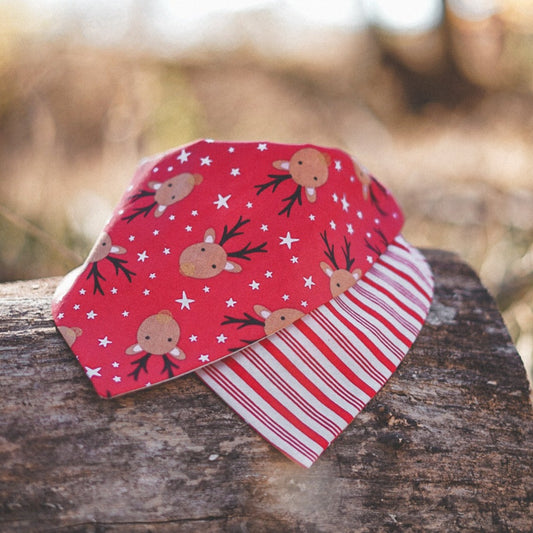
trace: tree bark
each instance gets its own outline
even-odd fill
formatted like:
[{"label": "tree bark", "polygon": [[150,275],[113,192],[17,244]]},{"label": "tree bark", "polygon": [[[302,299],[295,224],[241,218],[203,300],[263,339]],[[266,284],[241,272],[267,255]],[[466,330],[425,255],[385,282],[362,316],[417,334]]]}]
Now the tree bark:
[{"label": "tree bark", "polygon": [[82,369],[55,328],[49,312],[51,296],[59,279],[46,279],[0,285],[0,531],[159,531],[341,532],[348,531],[531,531],[533,511],[533,419],[525,370],[494,303],[472,270],[454,255],[439,251],[424,251],[435,273],[436,291],[431,313],[416,343],[387,385],[309,470],[293,464],[261,438],[193,375],[110,401],[97,397]]}]

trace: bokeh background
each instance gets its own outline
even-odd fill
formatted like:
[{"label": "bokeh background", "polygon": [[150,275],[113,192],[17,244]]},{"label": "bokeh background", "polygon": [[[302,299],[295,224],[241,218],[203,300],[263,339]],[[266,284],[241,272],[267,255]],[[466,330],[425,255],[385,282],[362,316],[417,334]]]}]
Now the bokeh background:
[{"label": "bokeh background", "polygon": [[0,281],[62,275],[82,261],[128,183],[140,158],[200,138],[309,142],[340,147],[354,154],[396,194],[408,218],[404,235],[417,246],[452,250],[472,265],[496,299],[518,349],[531,373],[533,362],[533,4],[528,0],[236,0],[225,2],[205,0],[0,0]]}]

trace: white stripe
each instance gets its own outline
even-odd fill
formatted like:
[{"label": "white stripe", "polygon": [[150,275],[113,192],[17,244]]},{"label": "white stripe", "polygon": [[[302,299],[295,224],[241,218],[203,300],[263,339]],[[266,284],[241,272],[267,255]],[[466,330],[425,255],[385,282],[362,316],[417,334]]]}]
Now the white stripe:
[{"label": "white stripe", "polygon": [[[322,447],[302,433],[276,411],[259,395],[254,391],[222,361],[198,371],[199,376],[218,394],[248,423],[253,427],[275,446],[303,464],[310,465],[313,461],[298,449],[297,443],[301,443],[318,456],[323,451]],[[245,396],[255,404],[280,428],[288,432],[296,442],[295,446],[288,440],[282,437],[283,431],[275,431],[262,421],[256,412],[242,403],[223,385],[211,377],[212,372],[219,372],[226,378]]]},{"label": "white stripe", "polygon": [[[354,333],[341,322],[337,321],[335,316],[329,309],[324,309],[314,314],[314,318],[317,322],[315,327],[320,336],[325,335],[331,336],[333,340],[328,346],[332,349],[340,360],[348,366],[351,370],[374,390],[378,390],[386,381],[390,373],[387,369],[358,338]],[[333,319],[338,323],[332,325]]]},{"label": "white stripe", "polygon": [[421,282],[420,284],[429,296],[433,293],[434,283],[433,275],[427,261],[421,252],[407,242],[400,236],[394,241],[400,243],[408,249],[407,251],[400,247],[393,246],[393,251],[402,257],[405,261],[411,265],[411,269],[413,269]]},{"label": "white stripe", "polygon": [[304,402],[308,410],[316,419],[320,424],[329,429],[333,434],[338,434],[339,428],[346,427],[346,420],[324,404],[312,393],[275,358],[265,347],[258,343],[251,348],[245,350],[241,352],[258,364],[257,360],[260,359],[264,364],[269,366],[272,371],[276,373],[279,379],[296,394],[300,396],[299,403]]},{"label": "white stripe", "polygon": [[[291,327],[277,333],[282,337],[296,341],[310,356],[302,358],[300,353],[296,354],[293,348],[295,343],[290,345],[289,357],[294,364],[301,365],[300,370],[324,392],[334,403],[353,416],[359,412],[362,406],[368,402],[370,398],[367,394],[360,390],[354,391],[355,387],[330,361],[318,351],[315,345],[298,329]],[[280,349],[286,352],[289,347],[288,343],[283,343],[277,338],[269,339]],[[316,323],[309,314],[301,319],[316,331]],[[322,340],[327,343],[331,338],[325,331]]]},{"label": "white stripe", "polygon": [[[336,434],[327,429],[311,417],[294,402],[289,395],[285,392],[284,387],[281,387],[274,383],[257,367],[248,353],[246,357],[236,357],[239,363],[249,374],[253,378],[279,401],[296,417],[304,424],[312,430],[320,435],[330,443],[335,438]],[[288,388],[287,382],[282,383]]]}]

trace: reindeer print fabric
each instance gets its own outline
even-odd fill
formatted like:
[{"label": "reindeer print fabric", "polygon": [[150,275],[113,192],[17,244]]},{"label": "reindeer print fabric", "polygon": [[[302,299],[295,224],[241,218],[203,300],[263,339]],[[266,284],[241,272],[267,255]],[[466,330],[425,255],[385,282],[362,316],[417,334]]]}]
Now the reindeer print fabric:
[{"label": "reindeer print fabric", "polygon": [[403,221],[401,212],[390,193],[344,151],[323,147],[267,143],[198,141],[143,162],[84,264],[64,280],[53,302],[53,317],[100,396],[111,397],[174,378],[224,358],[292,323],[357,283],[399,233]]}]

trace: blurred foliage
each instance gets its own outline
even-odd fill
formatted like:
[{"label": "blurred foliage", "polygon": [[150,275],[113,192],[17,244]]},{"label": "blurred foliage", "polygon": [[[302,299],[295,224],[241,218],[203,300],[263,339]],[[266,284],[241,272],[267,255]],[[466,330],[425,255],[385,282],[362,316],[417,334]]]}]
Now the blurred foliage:
[{"label": "blurred foliage", "polygon": [[[243,46],[229,54],[203,54],[200,59],[164,59],[127,51],[96,49],[66,42],[45,42],[4,32],[0,44],[0,195],[0,281],[61,275],[82,261],[128,183],[139,159],[201,137],[309,142],[338,146],[358,156],[397,196],[406,213],[405,236],[416,245],[454,250],[474,266],[498,301],[512,335],[529,367],[533,366],[533,188],[530,170],[533,166],[533,99],[526,74],[516,84],[484,85],[460,72],[447,52],[444,65],[430,71],[414,71],[409,65],[398,61],[393,49],[382,49],[371,31],[353,38],[340,47],[334,66],[321,61],[318,54],[304,64],[291,58],[270,60]],[[513,60],[520,65],[533,56],[531,36],[520,32],[505,41],[517,50]]]}]

